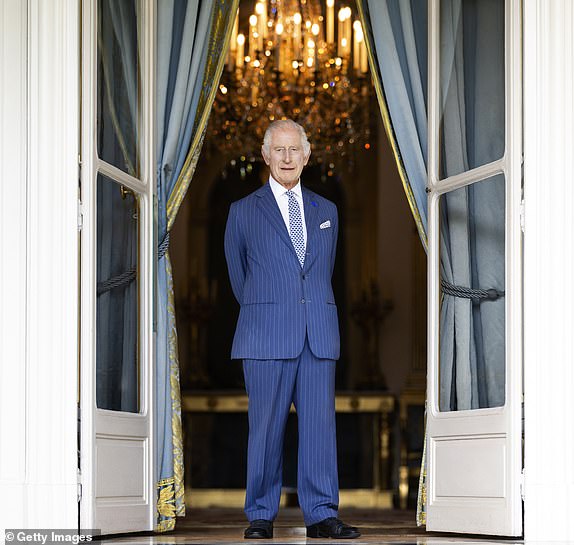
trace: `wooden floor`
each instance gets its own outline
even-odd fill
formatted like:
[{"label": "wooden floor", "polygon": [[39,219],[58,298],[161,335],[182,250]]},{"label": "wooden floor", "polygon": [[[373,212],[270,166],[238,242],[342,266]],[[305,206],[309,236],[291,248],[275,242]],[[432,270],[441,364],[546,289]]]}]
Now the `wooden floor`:
[{"label": "wooden floor", "polygon": [[246,524],[243,512],[237,509],[189,509],[186,517],[178,520],[175,531],[163,534],[145,534],[117,536],[100,540],[107,544],[196,544],[207,545],[247,543],[262,544],[305,544],[314,545],[344,543],[348,545],[375,544],[427,544],[431,545],[446,544],[478,544],[482,543],[510,545],[516,543],[524,543],[520,540],[503,538],[488,538],[484,536],[463,536],[451,534],[428,533],[422,528],[416,528],[414,511],[348,509],[341,511],[339,515],[345,522],[359,527],[362,533],[360,538],[353,540],[307,539],[303,520],[297,508],[285,508],[280,513],[274,525],[274,540],[244,540],[243,533]]}]

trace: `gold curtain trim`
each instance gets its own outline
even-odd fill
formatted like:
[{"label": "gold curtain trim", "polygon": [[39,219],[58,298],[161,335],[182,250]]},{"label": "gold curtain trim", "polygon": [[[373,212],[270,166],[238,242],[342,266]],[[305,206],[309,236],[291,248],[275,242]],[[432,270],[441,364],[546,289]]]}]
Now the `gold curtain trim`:
[{"label": "gold curtain trim", "polygon": [[394,156],[405,193],[418,230],[419,235],[425,249],[428,253],[427,237],[411,186],[400,153],[393,129],[383,88],[378,66],[376,62],[374,51],[374,45],[370,40],[370,34],[367,30],[366,20],[364,8],[364,3],[368,0],[357,0],[357,5],[362,26],[365,31],[364,36],[366,46],[368,54],[369,64],[385,130],[393,151]]},{"label": "gold curtain trim", "polygon": [[167,282],[169,332],[168,333],[168,349],[170,365],[170,389],[172,416],[171,420],[172,428],[172,445],[173,467],[174,476],[158,481],[157,486],[159,493],[157,498],[156,521],[157,519],[156,531],[161,533],[175,529],[175,516],[185,516],[183,439],[181,413],[181,397],[179,377],[179,365],[177,331],[175,325],[175,304],[172,269],[168,250],[165,255],[165,262]]},{"label": "gold curtain trim", "polygon": [[425,424],[425,438],[423,448],[423,453],[421,463],[421,469],[419,479],[419,485],[417,499],[417,505],[416,520],[417,526],[422,526],[426,525],[426,516],[427,494],[427,474],[426,453],[427,433]]},{"label": "gold curtain trim", "polygon": [[156,526],[156,527],[155,531],[159,533],[160,532],[164,532],[173,531],[175,528],[175,518],[171,518],[169,519],[165,519],[160,521]]},{"label": "gold curtain trim", "polygon": [[175,316],[175,302],[171,261],[168,250],[165,255],[166,259],[167,286],[168,296],[168,312],[172,326],[169,332],[168,341],[170,365],[170,389],[172,404],[172,436],[174,467],[174,495],[176,511],[176,516],[185,516],[184,489],[184,476],[183,441],[181,413],[181,397],[179,375],[178,343]]},{"label": "gold curtain trim", "polygon": [[[157,522],[155,530],[157,532],[164,532],[172,530],[175,528],[175,505],[174,482],[174,478],[161,479],[157,484],[158,496],[156,507],[156,520]],[[167,517],[161,519],[160,516]]]},{"label": "gold curtain trim", "polygon": [[[193,139],[182,170],[168,199],[167,208],[168,225],[166,229],[170,230],[188,188],[196,166],[212,106],[218,87],[217,83],[213,84],[206,97],[202,92],[198,104],[198,112],[201,108],[201,114],[195,130]],[[213,50],[209,52],[203,82],[210,72],[214,54],[213,45],[217,42],[214,38],[222,32],[222,26],[225,25],[223,48],[217,58],[217,62],[213,75],[214,82],[219,82],[225,62],[235,16],[240,0],[232,0],[229,12],[234,16],[226,18],[226,12],[222,10],[229,2],[224,0],[220,0],[214,6],[212,15],[213,19],[210,32],[211,38],[210,46]]]}]

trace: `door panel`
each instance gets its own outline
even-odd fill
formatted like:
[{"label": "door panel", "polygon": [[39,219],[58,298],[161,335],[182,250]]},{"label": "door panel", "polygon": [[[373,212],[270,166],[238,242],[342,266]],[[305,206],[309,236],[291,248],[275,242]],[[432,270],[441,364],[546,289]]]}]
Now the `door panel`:
[{"label": "door panel", "polygon": [[96,484],[96,499],[101,500],[122,497],[130,497],[145,502],[144,470],[146,463],[147,438],[128,438],[96,436],[96,472],[100,478]]},{"label": "door panel", "polygon": [[154,239],[153,217],[154,187],[153,103],[152,99],[155,1],[133,0],[122,2],[84,0],[82,8],[82,209],[84,220],[82,231],[82,269],[81,434],[80,466],[82,485],[80,523],[82,528],[100,528],[104,534],[154,529],[156,512],[153,437],[153,368],[154,358],[153,325]]},{"label": "door panel", "polygon": [[443,499],[480,497],[481,498],[505,498],[505,468],[506,446],[504,435],[482,436],[477,436],[472,437],[458,438],[434,438],[431,443],[431,447],[436,463],[433,474],[436,485],[434,492],[435,501]]},{"label": "door panel", "polygon": [[522,341],[521,234],[520,221],[521,185],[521,91],[520,2],[516,0],[429,0],[429,222],[428,301],[429,313],[427,530],[517,536],[522,534],[522,504],[520,488],[522,465]]}]

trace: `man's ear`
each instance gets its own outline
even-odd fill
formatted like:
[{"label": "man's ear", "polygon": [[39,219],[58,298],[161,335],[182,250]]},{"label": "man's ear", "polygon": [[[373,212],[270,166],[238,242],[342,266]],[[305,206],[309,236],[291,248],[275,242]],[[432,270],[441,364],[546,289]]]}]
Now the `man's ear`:
[{"label": "man's ear", "polygon": [[309,150],[309,151],[304,157],[304,166],[307,165],[308,162],[311,154],[311,150]]},{"label": "man's ear", "polygon": [[261,151],[262,156],[267,166],[268,165],[270,164],[270,158],[267,154],[264,146],[262,146]]}]

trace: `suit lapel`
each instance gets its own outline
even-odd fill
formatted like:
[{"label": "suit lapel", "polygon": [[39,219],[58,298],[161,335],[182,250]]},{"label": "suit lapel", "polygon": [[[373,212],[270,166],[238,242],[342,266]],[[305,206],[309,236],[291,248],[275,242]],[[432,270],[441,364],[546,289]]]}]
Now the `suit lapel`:
[{"label": "suit lapel", "polygon": [[308,190],[302,187],[305,219],[307,234],[306,259],[305,258],[304,269],[308,269],[312,264],[317,255],[315,240],[318,229],[318,203],[312,199],[311,194]]},{"label": "suit lapel", "polygon": [[269,222],[277,232],[280,237],[288,246],[292,251],[296,259],[298,259],[286,226],[272,191],[268,182],[261,189],[257,191],[258,201],[258,206]]}]

